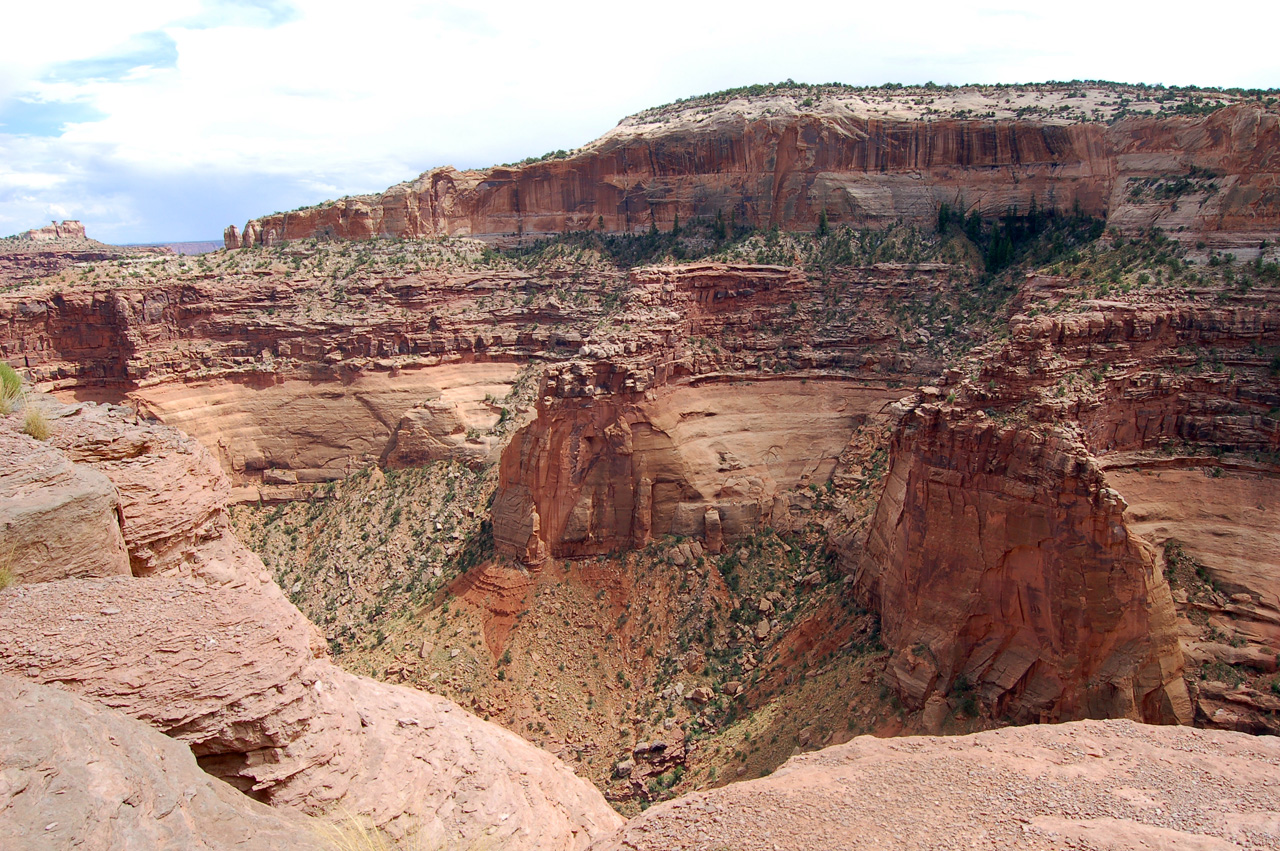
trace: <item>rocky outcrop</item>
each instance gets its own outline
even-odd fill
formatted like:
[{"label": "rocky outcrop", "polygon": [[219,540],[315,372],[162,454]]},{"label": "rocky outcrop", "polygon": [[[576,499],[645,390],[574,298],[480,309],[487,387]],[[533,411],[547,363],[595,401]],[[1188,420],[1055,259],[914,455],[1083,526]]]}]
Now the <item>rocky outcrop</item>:
[{"label": "rocky outcrop", "polygon": [[[1215,582],[1250,575],[1249,587],[1230,585],[1257,604],[1275,591],[1263,513],[1275,469],[1265,459],[1280,446],[1280,424],[1268,413],[1280,403],[1280,393],[1265,354],[1280,338],[1280,318],[1267,295],[1249,295],[1223,307],[1191,297],[1138,305],[1099,301],[1075,315],[1013,316],[1010,341],[984,357],[977,382],[963,382],[944,404],[935,390],[908,407],[892,441],[889,477],[863,548],[852,547],[858,586],[881,614],[886,643],[896,651],[889,673],[905,702],[919,708],[934,694],[956,696],[957,681],[1014,718],[1033,720],[1110,716],[1188,723],[1200,701],[1181,681],[1187,624],[1177,616],[1160,550],[1170,539],[1186,540],[1214,566]],[[1239,472],[1256,481],[1246,486],[1232,475],[1208,482],[1190,481],[1177,469],[1205,464],[1209,451],[1252,454]],[[1263,609],[1242,619],[1238,641],[1255,640],[1262,652],[1280,640],[1261,624],[1273,617]],[[1023,296],[1053,286],[1051,281],[1028,280]],[[1155,480],[1125,470],[1130,464],[1160,472]],[[1230,367],[1204,368],[1205,352]],[[1260,539],[1231,526],[1258,526]]]},{"label": "rocky outcrop", "polygon": [[245,581],[222,587],[176,577],[28,584],[0,596],[0,670],[38,682],[59,685],[118,710],[190,745],[202,768],[265,803],[313,814],[346,811],[368,815],[395,836],[418,833],[424,843],[486,841],[503,848],[579,848],[621,823],[599,794],[558,760],[499,727],[484,722],[441,697],[348,675],[327,660],[322,639],[273,584]]},{"label": "rocky outcrop", "polygon": [[702,107],[695,102],[633,117],[566,158],[475,172],[440,167],[378,195],[354,197],[254,220],[225,232],[226,247],[235,248],[308,238],[360,240],[381,237],[471,236],[501,241],[587,229],[632,233],[702,217],[725,216],[755,227],[810,230],[824,214],[829,222],[878,227],[899,219],[932,224],[942,203],[996,217],[1010,208],[1053,207],[1107,217],[1118,228],[1137,231],[1154,226],[1201,236],[1221,234],[1225,244],[1245,246],[1280,226],[1280,114],[1258,102],[1240,102],[1203,116],[1181,116],[1163,102],[1153,104],[1155,115],[1120,116],[1105,87],[1046,87],[1037,95],[1033,118],[995,93],[969,92],[981,108],[919,108],[927,99],[960,102],[965,96],[916,91],[875,97],[826,89],[817,104],[786,96],[744,97]]},{"label": "rocky outcrop", "polygon": [[75,847],[93,851],[140,851],[171,846],[202,851],[317,851],[322,847],[314,824],[290,811],[265,807],[201,771],[186,746],[125,715],[51,687],[0,674],[0,844],[14,851]]},{"label": "rocky outcrop", "polygon": [[74,220],[65,220],[60,224],[55,222],[41,228],[29,230],[22,234],[21,238],[37,242],[51,242],[61,240],[87,240],[85,228],[81,222]]},{"label": "rocky outcrop", "polygon": [[[169,427],[136,424],[124,409],[84,405],[62,411],[56,420],[59,444],[69,456],[100,469],[125,495],[122,528],[138,577],[24,583],[0,593],[0,670],[36,682],[59,685],[146,723],[190,745],[203,768],[262,801],[314,814],[345,811],[368,816],[398,838],[412,833],[428,844],[462,841],[511,848],[580,848],[621,823],[597,791],[553,757],[437,696],[380,684],[342,672],[328,660],[324,640],[271,581],[260,562],[226,531],[223,503],[228,484],[207,453]],[[28,530],[38,537],[28,550],[62,533],[48,526]]]},{"label": "rocky outcrop", "polygon": [[1178,847],[1222,851],[1236,847],[1269,848],[1280,844],[1280,797],[1273,780],[1280,749],[1275,738],[1110,721],[1008,728],[963,737],[880,739],[869,736],[791,759],[768,777],[697,793],[647,809],[616,834],[592,846],[593,851],[706,851],[726,847],[753,851],[954,847],[957,836],[992,847],[1043,851],[1080,846],[1120,851]]},{"label": "rocky outcrop", "polygon": [[1127,717],[1150,722],[1190,723],[1191,711],[1183,681],[1172,599],[1152,550],[1130,535],[1123,520],[1124,501],[1110,488],[1084,448],[1064,433],[996,423],[987,418],[924,404],[906,413],[893,441],[889,474],[856,576],[858,587],[880,613],[885,643],[896,652],[890,669],[900,693],[911,708],[921,708],[931,695],[974,689],[998,714],[1025,721],[1057,721],[1093,717]]},{"label": "rocky outcrop", "polygon": [[454,460],[472,464],[482,464],[494,454],[496,442],[492,437],[480,436],[478,429],[472,428],[473,434],[468,434],[468,427],[455,404],[441,401],[428,401],[415,406],[403,415],[387,443],[380,460],[384,466],[394,469],[427,464],[437,461]]},{"label": "rocky outcrop", "polygon": [[101,473],[73,463],[49,445],[0,426],[0,566],[19,582],[41,582],[59,579],[129,574],[129,560],[119,526],[119,497],[110,480]]},{"label": "rocky outcrop", "polygon": [[243,561],[240,545],[229,531],[225,506],[231,488],[211,454],[196,441],[171,428],[141,421],[129,409],[85,404],[55,409],[55,433],[49,443],[79,469],[92,469],[106,475],[120,499],[120,525],[128,545],[131,572],[136,576],[160,573],[199,575],[225,581]]}]

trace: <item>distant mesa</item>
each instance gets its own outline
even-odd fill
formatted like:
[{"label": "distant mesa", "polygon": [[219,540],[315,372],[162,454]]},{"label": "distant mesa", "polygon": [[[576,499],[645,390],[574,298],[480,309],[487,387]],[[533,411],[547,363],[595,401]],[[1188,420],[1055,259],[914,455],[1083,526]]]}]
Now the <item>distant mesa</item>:
[{"label": "distant mesa", "polygon": [[745,87],[650,109],[630,117],[582,148],[482,170],[433,169],[377,194],[348,197],[252,220],[224,231],[226,249],[246,248],[302,239],[363,240],[380,238],[471,237],[503,247],[576,230],[636,234],[718,216],[755,228],[810,232],[821,223],[879,230],[900,222],[928,227],[943,205],[989,218],[1035,207],[1084,212],[1129,235],[1160,228],[1183,242],[1207,241],[1215,249],[1233,251],[1269,238],[1280,225],[1280,193],[1275,157],[1280,121],[1273,92],[1222,91],[1076,82],[1019,86],[881,87],[787,84]]},{"label": "distant mesa", "polygon": [[85,229],[82,223],[77,220],[64,220],[60,224],[55,221],[45,227],[28,230],[19,237],[37,242],[50,242],[68,240],[87,240]]}]

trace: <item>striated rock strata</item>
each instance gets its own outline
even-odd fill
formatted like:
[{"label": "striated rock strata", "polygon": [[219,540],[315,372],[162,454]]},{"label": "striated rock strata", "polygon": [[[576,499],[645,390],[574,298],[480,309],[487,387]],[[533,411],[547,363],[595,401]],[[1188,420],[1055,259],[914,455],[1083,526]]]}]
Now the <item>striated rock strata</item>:
[{"label": "striated rock strata", "polygon": [[621,822],[596,791],[558,760],[499,727],[484,722],[441,697],[348,675],[326,659],[323,640],[273,585],[245,582],[219,588],[193,579],[145,578],[27,584],[0,596],[0,670],[43,683],[60,685],[139,720],[190,745],[202,768],[265,803],[315,814],[345,811],[366,814],[397,835],[420,833],[422,842],[485,841],[507,848],[578,848]]},{"label": "striated rock strata", "polygon": [[322,846],[313,824],[288,811],[264,807],[200,770],[187,747],[130,717],[56,689],[0,674],[0,844],[13,851],[76,847],[92,851],[147,851],[158,848],[181,848],[196,851],[318,851]]},{"label": "striated rock strata", "polygon": [[898,219],[931,224],[942,203],[995,216],[1012,207],[1078,208],[1127,231],[1160,226],[1246,246],[1280,226],[1280,114],[1259,102],[1237,102],[1204,116],[1174,112],[1179,97],[1151,102],[1146,116],[1135,103],[1127,117],[1115,107],[1127,95],[1101,86],[1039,86],[1037,92],[963,89],[956,93],[915,91],[878,96],[827,89],[819,98],[781,95],[736,98],[707,105],[694,101],[631,117],[566,158],[479,171],[437,168],[375,196],[359,196],[251,221],[224,234],[228,249],[307,238],[362,239],[381,237],[473,236],[502,242],[572,230],[637,232],[702,217],[725,216],[756,227],[811,230],[824,213],[830,222],[880,226]]}]

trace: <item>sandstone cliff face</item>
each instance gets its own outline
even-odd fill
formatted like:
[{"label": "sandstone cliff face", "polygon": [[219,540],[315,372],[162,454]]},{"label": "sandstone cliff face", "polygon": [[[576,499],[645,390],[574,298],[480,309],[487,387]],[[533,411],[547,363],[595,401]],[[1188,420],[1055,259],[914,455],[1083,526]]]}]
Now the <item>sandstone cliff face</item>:
[{"label": "sandstone cliff face", "polygon": [[[836,116],[798,116],[788,120],[725,121],[699,131],[639,138],[606,138],[573,159],[485,172],[459,172],[451,168],[436,169],[376,197],[351,198],[317,208],[250,221],[242,234],[226,232],[228,248],[305,238],[368,239],[383,236],[416,237],[444,235],[507,238],[598,228],[614,232],[644,231],[654,224],[668,229],[675,220],[734,213],[738,221],[760,227],[811,228],[824,208],[833,220],[876,225],[901,217],[923,221],[935,216],[938,202],[952,199],[960,188],[984,200],[986,212],[1000,212],[1008,205],[1028,206],[1033,195],[1057,197],[1068,208],[1078,201],[1088,212],[1103,213],[1112,170],[1101,128],[1024,126],[979,122],[942,122],[940,126]],[[1015,188],[1001,171],[1010,168],[1024,184]]]},{"label": "sandstone cliff face", "polygon": [[[515,436],[503,456],[494,515],[494,536],[499,546],[533,563],[548,555],[565,557],[635,548],[667,535],[691,536],[709,541],[713,552],[763,527],[783,522],[795,489],[827,482],[853,433],[901,393],[851,382],[775,378],[746,384],[705,382],[654,387],[643,394],[600,395],[587,399],[547,397],[536,420]],[[543,388],[548,392],[573,392],[571,376],[550,377]]]},{"label": "sandstone cliff face", "polygon": [[[586,345],[569,364],[548,369],[540,385],[536,419],[513,436],[503,452],[493,515],[494,537],[499,549],[532,564],[551,556],[568,557],[636,548],[669,534],[713,540],[713,552],[767,525],[783,526],[797,490],[827,483],[854,431],[881,417],[884,407],[906,393],[889,387],[874,368],[892,347],[887,334],[872,321],[810,347],[794,332],[795,299],[813,299],[818,284],[792,268],[717,264],[646,268],[632,273],[634,307],[666,318],[646,345]],[[761,358],[778,356],[769,343],[776,334],[787,348],[784,364],[766,372]],[[805,370],[805,377],[787,377],[786,370]],[[857,365],[866,368],[861,376],[848,370]],[[861,270],[872,278],[886,270]],[[717,342],[694,348],[692,340]]]},{"label": "sandstone cliff face", "polygon": [[[1178,511],[1150,504],[1159,484],[1108,470],[1168,470],[1202,466],[1207,450],[1252,453],[1259,459],[1240,471],[1269,481],[1275,465],[1265,459],[1280,446],[1280,424],[1268,413],[1280,403],[1280,391],[1264,355],[1280,340],[1280,317],[1266,295],[1249,296],[1226,308],[1190,298],[1143,306],[1104,302],[1072,316],[1014,316],[1009,342],[985,358],[977,381],[957,388],[954,404],[918,403],[906,412],[892,442],[890,475],[858,562],[858,584],[881,614],[887,643],[896,651],[891,670],[900,693],[912,706],[949,691],[958,675],[1014,717],[1055,719],[1120,715],[1151,721],[1189,723],[1193,708],[1181,679],[1187,625],[1175,612],[1160,547],[1182,533],[1189,542],[1203,538],[1204,526],[1171,523]],[[1250,595],[1271,586],[1267,555],[1247,556],[1199,544],[1223,582],[1249,559]],[[1201,499],[1221,504],[1223,514],[1247,521],[1267,483],[1259,480],[1249,497],[1230,496],[1232,485],[1208,486]],[[1137,514],[1126,512],[1129,492],[1143,504]],[[1255,631],[1262,655],[1276,642]],[[1204,368],[1205,351],[1229,366]],[[1273,617],[1258,609],[1256,623]],[[1218,522],[1212,535],[1228,536]],[[1032,280],[1028,292],[1046,284]]]},{"label": "sandstone cliff face", "polygon": [[287,810],[273,810],[250,799],[200,770],[187,747],[132,718],[57,689],[8,676],[0,676],[0,843],[14,851],[75,847],[93,851],[149,851],[156,848],[264,851],[320,851],[315,825]]},{"label": "sandstone cliff face", "polygon": [[1090,717],[1127,717],[1154,723],[1191,722],[1169,588],[1157,568],[1154,552],[1130,536],[1123,520],[1124,501],[1109,487],[1083,447],[1062,433],[1037,433],[924,405],[907,413],[895,436],[890,471],[856,580],[880,613],[886,644],[896,650],[891,670],[908,705],[920,708],[933,693],[953,692],[960,676],[1000,713],[1025,721],[1056,721]]},{"label": "sandstone cliff face", "polygon": [[877,227],[898,219],[928,224],[942,203],[992,216],[1032,206],[1082,209],[1128,231],[1157,226],[1204,235],[1222,234],[1225,245],[1242,233],[1241,247],[1280,225],[1280,116],[1259,104],[1236,104],[1201,117],[1131,116],[1109,124],[1084,119],[1020,118],[1004,111],[983,119],[921,115],[894,117],[866,103],[828,99],[809,109],[794,103],[737,101],[698,113],[691,106],[662,121],[634,117],[566,159],[466,172],[440,167],[378,195],[349,198],[228,228],[224,239],[228,249],[307,238],[366,240],[379,237],[473,236],[502,242],[571,230],[639,231],[721,214],[753,226],[811,230],[824,210],[830,221]]},{"label": "sandstone cliff face", "polygon": [[[0,670],[36,682],[61,685],[150,725],[190,745],[203,768],[262,801],[314,814],[344,810],[369,816],[397,837],[416,832],[426,843],[485,842],[508,848],[580,848],[621,822],[595,790],[556,759],[440,697],[377,683],[347,674],[328,661],[322,637],[283,596],[257,559],[228,533],[225,523],[226,479],[199,445],[166,426],[135,425],[122,409],[83,405],[56,414],[57,441],[67,456],[100,469],[124,496],[122,529],[138,577],[25,582],[0,594]],[[63,530],[44,526],[22,529],[34,537],[22,550],[41,550]]]},{"label": "sandstone cliff face", "polygon": [[[35,382],[71,397],[122,402],[180,428],[203,443],[237,484],[260,485],[266,470],[287,471],[283,478],[311,483],[333,480],[386,455],[393,464],[424,457],[421,441],[434,442],[429,457],[486,458],[493,437],[469,443],[468,431],[488,431],[497,423],[501,411],[485,399],[505,396],[523,361],[568,345],[547,329],[525,330],[536,316],[516,309],[497,327],[481,312],[454,320],[443,306],[508,290],[523,293],[529,275],[446,276],[426,272],[367,283],[369,301],[328,308],[324,317],[315,316],[315,300],[333,298],[282,269],[264,280],[173,282],[127,289],[88,288],[64,293],[23,290],[0,299],[0,346],[9,362],[28,369]],[[420,412],[434,406],[442,419],[434,426],[420,422]]]}]

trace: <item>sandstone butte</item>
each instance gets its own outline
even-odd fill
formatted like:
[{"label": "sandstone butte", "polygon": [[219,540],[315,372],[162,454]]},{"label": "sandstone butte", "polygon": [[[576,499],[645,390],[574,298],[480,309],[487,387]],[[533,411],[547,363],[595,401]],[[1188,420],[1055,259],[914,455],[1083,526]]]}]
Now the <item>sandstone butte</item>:
[{"label": "sandstone butte", "polygon": [[[68,407],[45,401],[55,432],[46,444],[19,434],[17,414],[0,425],[0,516],[17,583],[0,594],[0,696],[25,707],[48,701],[108,726],[140,721],[188,745],[200,768],[277,809],[274,813],[197,790],[189,819],[223,820],[229,837],[260,818],[263,848],[295,818],[347,808],[393,834],[527,847],[848,847],[945,847],[962,830],[980,847],[1275,847],[1280,841],[1274,747],[1242,733],[1278,733],[1274,676],[1280,644],[1280,542],[1275,521],[1280,444],[1280,293],[1274,276],[1280,142],[1275,104],[1239,96],[1073,85],[962,91],[813,90],[693,101],[642,113],[566,157],[473,173],[439,169],[384,193],[258,219],[227,233],[227,252],[202,262],[141,255],[50,259],[24,245],[3,256],[14,287],[0,295],[0,354]],[[319,634],[227,526],[226,503],[322,498],[319,486],[375,464],[390,470],[436,462],[492,469],[491,554],[449,585],[507,635],[533,604],[518,593],[564,566],[660,548],[689,577],[773,532],[821,539],[797,585],[854,600],[878,620],[878,679],[914,730],[955,729],[966,705],[988,723],[1114,721],[996,730],[973,737],[854,741],[794,759],[772,775],[656,806],[624,826],[599,793],[550,755],[437,695],[353,676],[334,665]],[[566,252],[529,265],[493,258],[475,237],[504,247],[563,230],[670,234],[678,220],[721,251],[634,266]],[[790,658],[850,629],[833,606],[792,624],[773,610],[781,596],[740,601],[722,581],[714,593],[753,618],[726,631],[727,651]],[[999,232],[1051,209],[1064,245],[999,277],[982,266]],[[37,848],[43,828],[5,762],[0,834]],[[757,676],[701,692],[764,710],[764,684],[792,679],[761,661]],[[117,807],[112,786],[52,822]],[[979,222],[966,232],[938,220],[943,203]],[[146,796],[189,781],[151,774]],[[1218,728],[1156,730],[1129,722]]]}]

